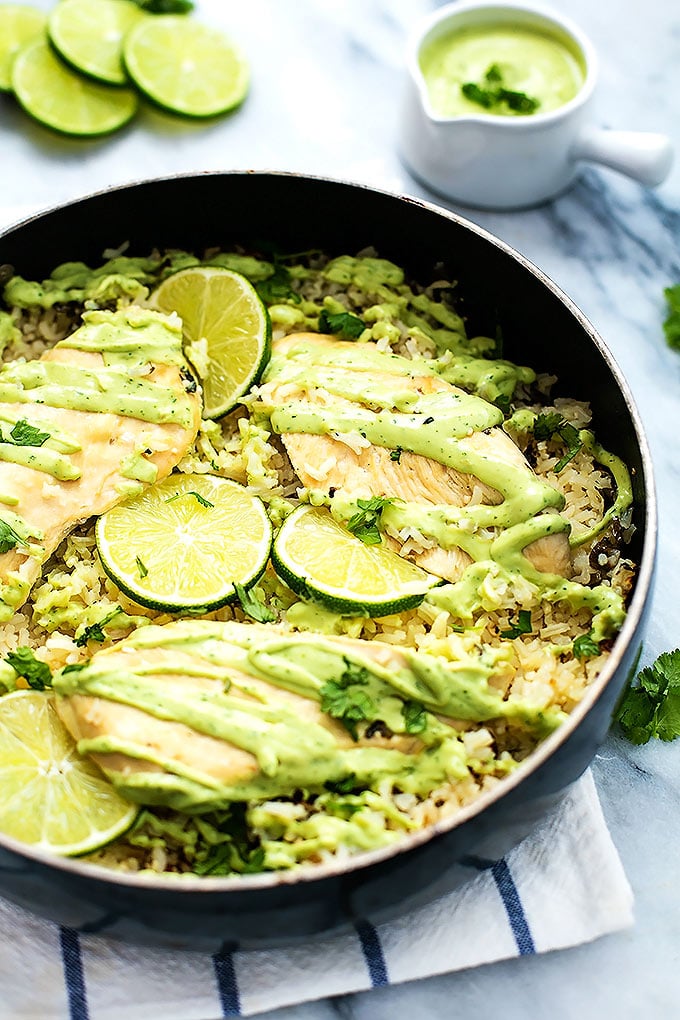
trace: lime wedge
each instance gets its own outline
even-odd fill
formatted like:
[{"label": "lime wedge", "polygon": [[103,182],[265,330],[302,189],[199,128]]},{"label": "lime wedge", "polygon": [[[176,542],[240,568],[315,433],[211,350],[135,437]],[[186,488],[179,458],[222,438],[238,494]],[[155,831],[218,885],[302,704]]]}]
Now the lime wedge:
[{"label": "lime wedge", "polygon": [[76,70],[98,80],[115,85],[124,85],[128,80],[122,61],[123,40],[127,32],[136,24],[147,17],[137,4],[129,0],[61,0],[49,15],[48,24],[49,39],[59,55]]},{"label": "lime wedge", "polygon": [[271,525],[262,501],[236,482],[216,476],[174,474],[124,504],[120,504],[101,517],[96,524],[96,541],[102,564],[107,574],[129,598],[141,605],[170,612],[208,612],[225,605],[236,597],[235,585],[251,587],[262,574],[268,561],[272,535]]},{"label": "lime wedge", "polygon": [[73,740],[57,715],[52,695],[42,692],[22,690],[0,697],[0,783],[3,789],[0,804],[0,831],[6,835],[37,847],[68,856],[88,853],[105,845],[128,829],[137,816],[138,807],[121,798],[94,763],[80,757]]},{"label": "lime wedge", "polygon": [[99,84],[72,71],[56,57],[47,41],[40,39],[19,50],[12,67],[12,88],[22,107],[36,120],[58,132],[72,136],[91,137],[107,134],[119,128],[130,120],[137,110],[138,100],[134,91]]},{"label": "lime wedge", "polygon": [[0,4],[0,91],[11,91],[11,66],[16,53],[26,44],[44,35],[46,20],[44,13],[33,8],[14,4]]},{"label": "lime wedge", "polygon": [[304,599],[319,603],[340,614],[380,617],[418,606],[431,588],[440,583],[440,579],[429,574],[382,545],[367,545],[334,520],[326,509],[302,505],[286,518],[275,540],[272,552],[272,563],[277,573],[291,589]]},{"label": "lime wedge", "polygon": [[174,311],[182,318],[184,335],[190,346],[186,353],[202,379],[204,403],[203,418],[219,418],[233,408],[260,376],[269,358],[271,349],[271,326],[267,310],[251,283],[244,277],[227,269],[196,267],[181,271],[167,278],[150,297],[150,306],[167,313]]},{"label": "lime wedge", "polygon": [[249,82],[249,67],[242,54],[222,32],[180,15],[161,15],[145,19],[126,36],[123,51],[125,67],[130,78],[147,97],[166,110],[190,117],[209,117],[224,113],[240,104],[246,96]]}]

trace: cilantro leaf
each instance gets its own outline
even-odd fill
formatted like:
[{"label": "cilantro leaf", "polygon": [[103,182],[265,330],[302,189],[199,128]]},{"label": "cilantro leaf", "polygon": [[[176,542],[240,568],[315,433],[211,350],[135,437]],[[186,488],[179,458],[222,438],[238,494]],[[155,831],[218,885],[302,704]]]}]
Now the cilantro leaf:
[{"label": "cilantro leaf", "polygon": [[13,549],[18,545],[26,546],[28,544],[6,521],[0,520],[0,554],[7,552]]},{"label": "cilantro leaf", "polygon": [[263,623],[274,622],[276,619],[276,614],[271,611],[267,606],[256,597],[252,589],[246,590],[241,584],[234,584],[234,589],[241,607],[246,615],[258,622]]},{"label": "cilantro leaf", "polygon": [[402,447],[398,446],[390,451],[390,459],[395,462],[399,463],[403,451]]},{"label": "cilantro leaf", "polygon": [[567,445],[567,451],[554,467],[554,472],[558,473],[577,455],[583,444],[578,429],[566,420],[557,412],[547,412],[537,416],[533,429],[533,433],[536,439],[547,440],[557,436]]},{"label": "cilantro leaf", "polygon": [[140,578],[145,578],[148,574],[148,569],[139,556],[135,556],[135,560],[138,570]]},{"label": "cilantro leaf", "polygon": [[376,709],[371,697],[361,688],[369,683],[369,674],[365,668],[353,664],[345,658],[345,670],[338,679],[325,682],[320,689],[321,709],[334,718],[340,719],[354,740],[358,740],[356,723],[374,718]]},{"label": "cilantro leaf", "polygon": [[31,649],[25,645],[6,655],[5,661],[15,670],[18,675],[23,677],[33,690],[42,690],[52,686],[52,672],[47,664],[37,659]]},{"label": "cilantro leaf", "polygon": [[414,700],[408,700],[402,704],[401,710],[405,721],[405,729],[407,733],[412,734],[422,733],[427,727],[427,714],[425,708],[421,703]]},{"label": "cilantro leaf", "polygon": [[394,498],[372,497],[367,500],[357,499],[358,510],[352,515],[347,523],[348,530],[367,545],[380,544],[382,540],[378,524],[384,508],[394,504]]},{"label": "cilantro leaf", "polygon": [[65,666],[62,670],[62,674],[66,674],[74,672],[78,672],[86,668],[89,663],[85,662],[83,663],[79,663],[69,664]]},{"label": "cilantro leaf", "polygon": [[528,634],[532,632],[531,610],[519,610],[517,622],[511,624],[509,629],[501,631],[501,637],[506,638],[513,639],[524,634]]},{"label": "cilantro leaf", "polygon": [[90,641],[103,642],[106,638],[103,628],[118,615],[124,611],[117,606],[101,620],[85,628],[82,634],[74,640],[77,647],[84,647]]},{"label": "cilantro leaf", "polygon": [[135,0],[136,3],[144,10],[152,14],[189,14],[194,8],[193,0]]},{"label": "cilantro leaf", "polygon": [[329,780],[324,783],[324,788],[330,792],[341,794],[347,794],[352,792],[358,785],[357,777],[355,773],[350,773],[341,780],[333,781]]},{"label": "cilantro leaf", "polygon": [[600,648],[598,643],[593,638],[592,631],[578,636],[573,642],[572,648],[574,657],[580,659],[596,656],[600,654]]},{"label": "cilantro leaf", "polygon": [[272,304],[290,301],[300,303],[301,297],[292,287],[290,270],[279,262],[275,262],[273,273],[267,278],[256,283],[256,290],[261,299],[267,304]]},{"label": "cilantro leaf", "polygon": [[206,508],[213,508],[214,504],[205,498],[199,493],[193,490],[188,491],[183,493],[179,492],[168,498],[165,501],[169,503],[174,501],[184,496],[193,496],[199,504]]},{"label": "cilantro leaf", "polygon": [[666,299],[668,307],[668,315],[664,322],[663,327],[667,343],[671,348],[680,352],[680,284],[664,289],[664,295]]},{"label": "cilantro leaf", "polygon": [[319,332],[336,335],[343,339],[354,340],[360,337],[366,327],[362,319],[348,312],[331,313],[325,308],[319,313]]},{"label": "cilantro leaf", "polygon": [[667,742],[680,737],[680,648],[670,652],[661,653],[651,666],[646,667],[637,674],[637,685],[629,687],[618,709],[616,717],[625,735],[634,744],[644,744],[653,736]]},{"label": "cilantro leaf", "polygon": [[468,82],[461,85],[461,91],[466,98],[487,109],[493,105],[494,99],[494,91],[483,88],[476,83]]},{"label": "cilantro leaf", "polygon": [[50,433],[43,432],[35,426],[31,425],[25,420],[20,420],[15,423],[10,433],[10,440],[3,439],[4,443],[10,441],[17,446],[40,447],[50,438]]}]

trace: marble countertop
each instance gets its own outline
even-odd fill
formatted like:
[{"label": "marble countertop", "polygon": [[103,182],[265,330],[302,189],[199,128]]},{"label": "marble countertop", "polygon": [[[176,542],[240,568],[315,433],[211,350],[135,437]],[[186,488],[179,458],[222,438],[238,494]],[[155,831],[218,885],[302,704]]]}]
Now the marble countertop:
[{"label": "marble countertop", "polygon": [[[245,105],[232,116],[206,125],[178,122],[150,110],[122,134],[100,142],[65,141],[30,123],[7,96],[0,100],[0,218],[7,223],[24,210],[44,207],[115,183],[195,169],[278,169],[339,177],[436,201],[401,166],[395,146],[398,99],[402,82],[405,35],[412,26],[438,4],[419,0],[252,0],[239,4],[198,0],[199,15],[228,29],[248,54],[252,67],[252,91]],[[324,1020],[337,1016],[354,1020],[422,1020],[471,1013],[483,998],[482,1016],[503,1015],[506,1020],[550,1015],[555,1020],[601,1016],[675,1018],[680,1008],[680,853],[680,742],[635,748],[612,734],[593,763],[605,814],[636,897],[634,928],[575,949],[500,963],[475,970],[270,1013],[269,1020]],[[680,280],[680,154],[667,181],[651,191],[610,171],[586,167],[576,185],[560,199],[530,211],[502,213],[455,209],[520,250],[566,291],[600,331],[629,380],[651,443],[659,496],[660,538],[657,578],[642,662],[680,644],[680,539],[675,529],[680,501],[680,355],[667,347],[663,339],[664,287]],[[666,132],[680,150],[677,98],[680,93],[680,11],[675,0],[619,0],[614,19],[605,5],[585,0],[562,0],[559,9],[579,24],[594,42],[602,62],[596,119],[605,127]]]}]

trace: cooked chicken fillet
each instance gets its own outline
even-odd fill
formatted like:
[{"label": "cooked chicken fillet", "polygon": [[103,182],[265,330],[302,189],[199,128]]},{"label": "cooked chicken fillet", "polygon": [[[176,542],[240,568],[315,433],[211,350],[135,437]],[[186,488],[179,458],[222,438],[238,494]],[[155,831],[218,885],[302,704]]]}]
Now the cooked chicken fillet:
[{"label": "cooked chicken fillet", "polygon": [[[499,505],[503,499],[497,491],[474,476],[444,465],[433,459],[406,451],[401,452],[398,460],[392,459],[390,448],[369,444],[356,449],[334,436],[287,432],[282,439],[294,470],[305,487],[352,498],[397,497],[408,502],[432,505],[466,506],[473,503]],[[302,380],[293,382],[274,376],[260,388],[265,405],[275,406],[302,399],[324,406],[351,407],[352,401],[317,388],[305,388]],[[504,463],[532,471],[521,451],[499,426],[485,431],[477,431],[459,440],[460,447]],[[567,534],[559,533],[526,545],[524,553],[536,569],[569,576],[572,567]],[[472,560],[464,551],[457,549],[444,550],[438,546],[421,552],[405,551],[404,555],[429,571],[448,580],[456,581]],[[371,385],[386,383],[395,391],[422,394],[441,392],[462,393],[457,387],[434,375],[411,376],[382,373],[371,368]],[[351,370],[351,353],[356,345],[316,334],[290,334],[274,343],[276,356],[284,356],[302,342],[328,352],[329,357],[340,351],[348,352],[342,369]],[[399,553],[403,544],[394,539],[389,543]]]},{"label": "cooked chicken fillet", "polygon": [[[145,421],[137,417],[106,412],[77,410],[36,402],[0,402],[0,423],[5,439],[11,428],[4,420],[26,421],[52,436],[66,435],[72,451],[68,455],[69,473],[73,476],[63,480],[30,466],[0,459],[0,520],[21,518],[33,549],[20,542],[0,556],[0,591],[6,596],[0,603],[0,619],[10,618],[40,574],[42,565],[74,526],[92,516],[104,513],[142,483],[133,481],[140,465],[148,480],[159,480],[168,475],[190,448],[197,433],[201,412],[201,398],[184,365],[150,362],[143,378],[162,388],[159,393],[171,394],[176,403],[186,405],[182,423]],[[70,369],[101,373],[105,368],[102,353],[58,346],[42,354],[41,363],[66,365]],[[49,452],[50,441],[35,450]]]},{"label": "cooked chicken fillet", "polygon": [[[304,697],[232,667],[222,668],[218,679],[210,675],[214,672],[192,645],[186,651],[182,646],[137,648],[123,642],[94,654],[90,664],[96,668],[104,667],[119,678],[117,682],[124,689],[126,675],[136,673],[158,685],[159,699],[171,716],[173,699],[180,703],[224,693],[226,680],[234,714],[239,703],[266,705],[274,710],[290,710],[302,727],[320,726],[329,732],[338,748],[387,747],[407,753],[415,753],[422,745],[419,739],[405,734],[386,739],[378,734],[355,742],[343,723],[323,712],[317,699]],[[226,786],[246,782],[261,772],[256,756],[226,740],[208,736],[182,722],[159,718],[138,708],[105,698],[76,693],[57,699],[57,711],[76,741],[100,738],[137,745],[153,756],[158,756],[179,767],[193,770]],[[163,772],[168,770],[150,761],[116,752],[91,754],[94,759],[106,773]],[[333,642],[349,650],[353,649],[384,666],[398,668],[406,664],[400,652],[381,643],[333,638]],[[242,629],[251,636],[260,633],[265,641],[277,638],[277,629],[269,626],[226,624],[225,631]],[[192,624],[187,621],[167,627],[190,629]],[[268,727],[262,724],[262,743],[267,741]],[[153,628],[161,636],[165,628]],[[202,667],[206,669],[206,676],[199,675]]]}]

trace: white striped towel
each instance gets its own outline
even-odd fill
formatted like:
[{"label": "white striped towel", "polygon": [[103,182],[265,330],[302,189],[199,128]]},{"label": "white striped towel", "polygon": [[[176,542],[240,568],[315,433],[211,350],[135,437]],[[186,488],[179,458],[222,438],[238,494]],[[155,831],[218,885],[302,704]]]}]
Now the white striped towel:
[{"label": "white striped towel", "polygon": [[352,934],[316,938],[294,948],[225,952],[215,955],[135,947],[53,925],[0,900],[0,1017],[15,1020],[140,1020],[163,1016],[163,1020],[215,1020],[222,1017],[246,1016],[277,1007],[413,980],[507,958],[574,946],[632,925],[632,894],[602,814],[592,776],[587,772],[558,806],[515,850],[499,861],[470,860],[470,879],[465,885],[427,906],[375,927],[365,921]]}]

